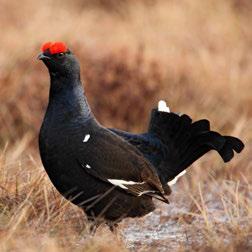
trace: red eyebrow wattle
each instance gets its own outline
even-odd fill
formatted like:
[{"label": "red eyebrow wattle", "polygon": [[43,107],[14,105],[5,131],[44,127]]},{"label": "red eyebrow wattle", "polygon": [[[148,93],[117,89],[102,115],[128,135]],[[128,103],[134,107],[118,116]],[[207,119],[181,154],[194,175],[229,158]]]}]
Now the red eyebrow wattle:
[{"label": "red eyebrow wattle", "polygon": [[63,53],[67,51],[68,49],[65,43],[63,42],[47,42],[43,44],[41,48],[41,51],[44,52],[48,50],[49,50],[50,54],[52,54]]},{"label": "red eyebrow wattle", "polygon": [[52,42],[48,42],[44,43],[41,47],[41,51],[44,52],[49,49],[52,44]]}]

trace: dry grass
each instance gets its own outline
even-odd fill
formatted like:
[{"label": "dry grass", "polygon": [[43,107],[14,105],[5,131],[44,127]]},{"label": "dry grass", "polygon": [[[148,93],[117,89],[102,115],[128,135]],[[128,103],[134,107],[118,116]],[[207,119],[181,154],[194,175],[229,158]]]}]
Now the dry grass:
[{"label": "dry grass", "polygon": [[68,251],[72,250],[81,251],[112,251],[124,250],[121,246],[119,241],[115,240],[108,230],[102,231],[93,238],[89,233],[89,224],[81,210],[62,198],[55,190],[39,164],[30,156],[25,156],[21,157],[20,154],[25,152],[26,145],[28,138],[24,137],[18,147],[9,148],[7,152],[4,150],[0,158],[1,177],[0,184],[0,251],[32,251],[36,250],[43,251]]},{"label": "dry grass", "polygon": [[[160,97],[166,99],[172,109],[190,114],[194,119],[208,117],[216,130],[241,137],[245,141],[246,149],[230,163],[224,166],[213,153],[195,163],[189,173],[176,187],[171,200],[178,210],[175,214],[171,207],[159,205],[161,218],[157,228],[162,228],[163,223],[173,220],[183,228],[186,239],[178,242],[175,238],[160,239],[149,243],[148,238],[133,244],[135,249],[145,251],[169,247],[178,251],[194,250],[201,251],[251,251],[252,222],[251,161],[249,154],[252,150],[252,57],[251,4],[249,0],[228,0],[136,1],[98,1],[78,0],[74,4],[69,0],[59,1],[46,0],[42,2],[26,0],[21,4],[15,1],[0,0],[0,25],[1,31],[0,72],[0,251],[7,251],[68,251],[72,250],[89,251],[125,251],[129,244],[114,237],[106,228],[102,228],[94,238],[88,235],[85,217],[79,209],[62,199],[52,187],[42,167],[37,154],[37,135],[46,104],[48,89],[48,75],[44,67],[35,60],[41,43],[47,40],[65,40],[81,61],[83,78],[90,103],[99,120],[106,125],[136,131],[143,130],[146,126],[149,111]],[[134,223],[140,226],[139,231],[151,228],[142,224],[149,218],[124,222],[121,228],[126,228]]]}]

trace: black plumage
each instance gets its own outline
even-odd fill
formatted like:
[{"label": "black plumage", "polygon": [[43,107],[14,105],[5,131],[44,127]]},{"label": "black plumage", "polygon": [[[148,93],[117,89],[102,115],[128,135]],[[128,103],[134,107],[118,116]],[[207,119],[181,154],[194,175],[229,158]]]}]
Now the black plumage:
[{"label": "black plumage", "polygon": [[108,223],[115,223],[126,217],[133,217],[142,216],[154,210],[153,197],[168,203],[167,197],[171,192],[168,183],[209,150],[216,150],[225,162],[232,160],[234,150],[239,153],[244,147],[240,139],[229,136],[224,136],[210,130],[209,120],[202,120],[193,122],[189,116],[166,112],[153,109],[148,130],[145,134],[133,134],[115,129],[108,129],[99,124],[92,113],[85,96],[80,78],[80,70],[78,61],[70,51],[54,42],[54,50],[51,49],[52,44],[43,47],[43,52],[39,55],[39,59],[43,60],[49,71],[51,83],[48,106],[40,132],[39,143],[41,158],[46,171],[52,182],[60,193],[83,209],[90,219],[97,220],[103,219]]}]

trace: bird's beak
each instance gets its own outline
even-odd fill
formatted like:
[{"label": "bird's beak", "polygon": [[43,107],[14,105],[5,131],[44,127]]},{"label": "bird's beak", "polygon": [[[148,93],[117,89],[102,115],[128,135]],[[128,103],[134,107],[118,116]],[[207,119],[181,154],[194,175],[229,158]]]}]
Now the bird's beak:
[{"label": "bird's beak", "polygon": [[42,53],[40,53],[37,58],[38,60],[42,60],[49,59],[51,58],[47,56]]}]

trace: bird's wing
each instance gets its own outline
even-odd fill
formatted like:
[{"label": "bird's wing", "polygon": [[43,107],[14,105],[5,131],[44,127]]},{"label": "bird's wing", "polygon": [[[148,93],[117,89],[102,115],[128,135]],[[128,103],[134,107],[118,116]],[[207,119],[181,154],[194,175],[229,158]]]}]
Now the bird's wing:
[{"label": "bird's wing", "polygon": [[120,137],[106,129],[102,128],[90,134],[88,141],[84,142],[77,156],[77,160],[82,168],[89,174],[103,181],[111,184],[123,190],[136,196],[140,196],[146,194],[156,197],[152,195],[160,196],[163,201],[167,202],[167,200],[164,196],[165,192],[161,182],[155,169],[136,148],[128,143]]},{"label": "bird's wing", "polygon": [[159,165],[162,161],[164,157],[164,151],[165,147],[163,143],[161,142],[159,138],[154,135],[147,133],[139,134],[135,134],[120,130],[111,128],[109,130],[121,137],[125,140],[130,144],[136,147],[144,156],[147,160],[149,160],[154,167],[158,167]]}]

